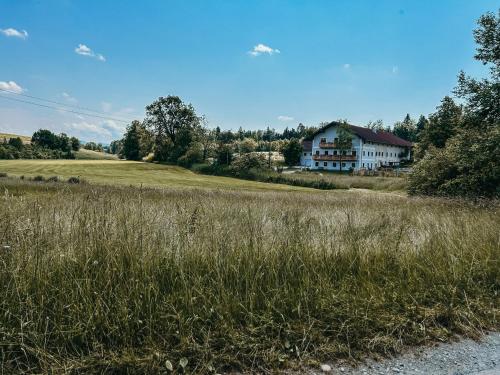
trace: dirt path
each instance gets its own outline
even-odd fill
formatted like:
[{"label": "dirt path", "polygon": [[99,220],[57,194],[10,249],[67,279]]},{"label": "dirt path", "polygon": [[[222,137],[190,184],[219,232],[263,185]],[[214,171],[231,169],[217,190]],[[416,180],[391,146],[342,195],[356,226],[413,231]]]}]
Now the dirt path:
[{"label": "dirt path", "polygon": [[320,374],[377,375],[382,374],[421,375],[425,374],[440,375],[500,375],[500,332],[495,332],[486,336],[479,342],[468,339],[453,343],[441,344],[435,347],[416,349],[395,358],[377,362],[371,360],[356,368],[337,366],[339,365],[327,364],[323,365],[323,369],[312,369],[304,372],[311,375]]}]

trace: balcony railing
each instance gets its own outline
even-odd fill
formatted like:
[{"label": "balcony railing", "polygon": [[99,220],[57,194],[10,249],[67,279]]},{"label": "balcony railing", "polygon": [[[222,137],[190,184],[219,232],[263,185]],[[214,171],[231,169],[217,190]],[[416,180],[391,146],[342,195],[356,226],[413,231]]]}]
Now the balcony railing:
[{"label": "balcony railing", "polygon": [[337,147],[336,143],[332,142],[320,142],[319,145],[320,148],[327,149],[332,149],[337,148]]},{"label": "balcony railing", "polygon": [[316,161],[355,161],[357,160],[357,156],[355,155],[313,155],[312,158]]}]

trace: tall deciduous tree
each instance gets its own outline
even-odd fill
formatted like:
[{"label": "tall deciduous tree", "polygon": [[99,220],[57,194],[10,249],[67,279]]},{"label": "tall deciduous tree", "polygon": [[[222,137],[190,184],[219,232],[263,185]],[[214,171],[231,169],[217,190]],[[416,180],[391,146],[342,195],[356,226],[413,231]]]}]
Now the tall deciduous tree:
[{"label": "tall deciduous tree", "polygon": [[185,154],[194,138],[193,132],[197,131],[200,126],[200,119],[196,114],[192,105],[183,103],[179,97],[175,96],[169,96],[167,97],[162,97],[146,107],[146,113],[145,124],[152,130],[155,140],[155,159],[161,161],[167,161],[176,162],[179,157]]},{"label": "tall deciduous tree", "polygon": [[414,121],[408,113],[403,120],[404,121],[396,122],[393,128],[393,134],[401,138],[414,143],[417,139],[417,129]]},{"label": "tall deciduous tree", "polygon": [[125,135],[123,139],[123,146],[121,152],[122,156],[129,160],[141,160],[149,151],[150,144],[149,143],[149,135],[147,130],[143,124],[140,121],[134,120],[127,128]]}]

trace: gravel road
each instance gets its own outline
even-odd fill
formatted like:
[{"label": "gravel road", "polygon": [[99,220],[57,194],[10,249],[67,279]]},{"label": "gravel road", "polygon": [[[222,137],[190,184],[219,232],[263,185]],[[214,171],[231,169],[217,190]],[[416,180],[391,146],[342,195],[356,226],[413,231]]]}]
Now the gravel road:
[{"label": "gravel road", "polygon": [[321,368],[304,372],[311,375],[318,374],[378,375],[382,374],[421,375],[425,374],[434,375],[500,375],[500,331],[486,335],[480,342],[467,339],[452,343],[447,343],[432,347],[416,349],[397,357],[377,362],[370,360],[356,368],[325,363]]}]

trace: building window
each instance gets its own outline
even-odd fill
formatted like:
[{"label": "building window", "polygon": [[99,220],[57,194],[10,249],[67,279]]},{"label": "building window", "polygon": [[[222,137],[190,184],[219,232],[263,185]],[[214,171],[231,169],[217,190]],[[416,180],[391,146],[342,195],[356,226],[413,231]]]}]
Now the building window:
[{"label": "building window", "polygon": [[347,151],[345,149],[343,152],[342,150],[342,155],[347,155]]},{"label": "building window", "polygon": [[352,152],[352,156],[356,156],[356,152],[354,149]]},{"label": "building window", "polygon": [[319,166],[319,162],[315,162],[315,165],[316,167]]},{"label": "building window", "polygon": [[317,155],[319,155],[320,154],[319,150],[316,150],[315,153]]},{"label": "building window", "polygon": [[328,150],[325,150],[324,155],[328,155],[329,154]]},{"label": "building window", "polygon": [[363,151],[363,156],[365,156],[365,151]]},{"label": "building window", "polygon": [[338,138],[334,138],[334,143],[338,143]]},{"label": "building window", "polygon": [[386,152],[386,158],[388,156],[388,152]]},{"label": "building window", "polygon": [[332,165],[335,169],[336,167],[336,162],[333,162]]},{"label": "building window", "polygon": [[321,138],[320,141],[320,143],[326,143],[326,138]]},{"label": "building window", "polygon": [[355,168],[355,163],[352,163],[351,166],[353,168]]},{"label": "building window", "polygon": [[307,153],[304,153],[304,156],[307,156]]},{"label": "building window", "polygon": [[337,155],[337,151],[335,149],[333,152],[333,155]]},{"label": "building window", "polygon": [[346,163],[342,163],[342,167],[345,167],[346,165]]},{"label": "building window", "polygon": [[326,167],[327,167],[328,163],[326,162],[325,161],[323,165]]},{"label": "building window", "polygon": [[365,163],[362,163],[362,167],[364,168],[365,167]]}]

